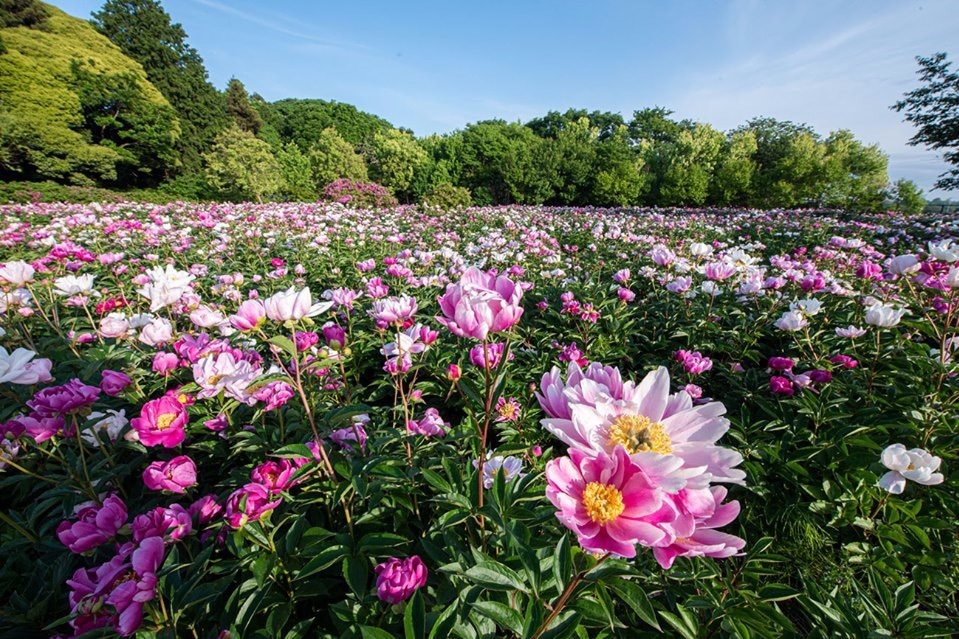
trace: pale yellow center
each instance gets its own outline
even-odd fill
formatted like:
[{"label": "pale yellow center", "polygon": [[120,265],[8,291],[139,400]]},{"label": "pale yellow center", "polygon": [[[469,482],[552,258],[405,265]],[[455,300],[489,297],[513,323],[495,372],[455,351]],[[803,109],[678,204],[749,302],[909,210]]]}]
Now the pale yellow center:
[{"label": "pale yellow center", "polygon": [[643,415],[621,415],[614,420],[609,429],[609,444],[613,446],[620,444],[624,446],[630,454],[641,452],[653,452],[661,454],[670,454],[672,451],[671,440],[660,422],[653,422],[647,417]]},{"label": "pale yellow center", "polygon": [[583,494],[583,505],[592,521],[599,524],[605,524],[617,518],[625,509],[622,493],[613,486],[597,482],[589,482],[586,487]]},{"label": "pale yellow center", "polygon": [[156,428],[161,431],[169,428],[176,417],[176,415],[172,413],[165,413],[158,416],[157,419]]},{"label": "pale yellow center", "polygon": [[504,403],[498,410],[498,414],[504,419],[511,420],[517,418],[517,408],[515,404],[509,403]]}]

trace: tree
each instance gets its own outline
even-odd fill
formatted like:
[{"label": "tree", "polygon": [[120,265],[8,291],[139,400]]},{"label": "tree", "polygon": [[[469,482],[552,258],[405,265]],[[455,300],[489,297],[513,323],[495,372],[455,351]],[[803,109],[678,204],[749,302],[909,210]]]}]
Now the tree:
[{"label": "tree", "polygon": [[374,133],[367,155],[370,175],[375,182],[387,186],[399,197],[405,196],[404,200],[409,201],[409,191],[416,171],[427,162],[429,156],[410,134],[394,129],[389,130]]},{"label": "tree", "polygon": [[317,190],[321,191],[325,186],[341,178],[345,178],[358,182],[365,182],[369,180],[366,162],[363,157],[355,151],[354,147],[340,136],[336,129],[329,127],[321,132],[318,139],[309,152],[309,158],[313,182]]},{"label": "tree", "polygon": [[621,125],[607,138],[599,142],[597,149],[597,159],[596,164],[598,172],[595,177],[592,198],[593,203],[604,206],[626,206],[638,204],[647,186],[647,176],[643,171],[643,161],[634,150],[629,139],[628,127]]},{"label": "tree", "polygon": [[876,145],[866,146],[857,140],[849,130],[841,130],[833,133],[826,139],[822,181],[825,188],[821,203],[827,207],[861,211],[880,211],[886,196],[885,190],[889,180],[887,171],[888,159]]},{"label": "tree", "polygon": [[892,206],[893,210],[899,211],[909,214],[918,214],[922,212],[926,205],[926,201],[921,191],[914,182],[904,179],[900,179],[893,185],[892,194]]},{"label": "tree", "polygon": [[375,132],[394,128],[389,122],[376,116],[363,112],[348,104],[312,99],[286,99],[272,103],[272,116],[277,119],[270,121],[279,132],[283,142],[293,141],[304,149],[310,148],[319,138],[321,132],[330,127],[334,127],[345,140],[355,147],[370,143]]},{"label": "tree", "polygon": [[251,133],[233,125],[221,133],[215,138],[212,150],[204,155],[207,178],[210,184],[224,195],[234,199],[254,199],[261,203],[265,197],[277,195],[284,189],[281,167],[272,153],[268,143],[258,139]]},{"label": "tree", "polygon": [[527,127],[518,123],[507,123],[501,120],[491,120],[468,125],[463,132],[459,134],[457,166],[459,181],[457,185],[469,188],[477,205],[522,203],[539,204],[546,200],[551,194],[549,175],[542,170],[544,140]]},{"label": "tree", "polygon": [[675,142],[662,144],[667,147],[668,164],[661,178],[658,203],[671,206],[690,205],[699,206],[706,202],[709,192],[710,184],[724,141],[724,135],[707,124],[696,124],[692,126],[683,126],[677,134]]},{"label": "tree", "polygon": [[315,200],[317,195],[316,185],[313,179],[310,160],[310,156],[302,151],[299,147],[290,142],[278,149],[275,154],[276,159],[279,164],[283,183],[282,194],[285,200],[300,201],[308,201]]},{"label": "tree", "polygon": [[0,28],[16,27],[20,26],[37,29],[46,29],[46,23],[51,14],[40,0],[0,0]]},{"label": "tree", "polygon": [[582,117],[575,121],[568,122],[556,132],[556,136],[543,141],[542,145],[549,171],[549,178],[553,194],[551,200],[558,204],[571,204],[582,205],[587,204],[592,192],[596,167],[596,159],[598,130],[591,127],[588,117]]},{"label": "tree", "polygon": [[175,144],[178,133],[175,115],[171,106],[149,102],[141,89],[134,73],[101,73],[94,65],[72,60],[71,69],[83,119],[83,125],[90,133],[91,142],[114,149],[120,154],[117,170],[117,181],[123,184],[157,184],[166,174],[167,168],[176,164]]},{"label": "tree", "polygon": [[944,149],[943,158],[952,168],[940,175],[934,188],[946,190],[959,189],[959,72],[951,71],[946,53],[940,52],[930,57],[918,57],[920,80],[924,85],[905,94],[905,98],[890,108],[905,115],[905,120],[915,125],[919,129],[909,142],[913,146],[924,145],[934,149]]},{"label": "tree", "polygon": [[259,134],[260,130],[263,126],[263,121],[256,109],[252,105],[249,96],[242,82],[233,77],[229,82],[225,95],[226,112],[238,127],[255,135]]},{"label": "tree", "polygon": [[757,151],[758,146],[755,133],[749,130],[730,133],[727,137],[715,174],[712,187],[714,202],[723,205],[741,205],[745,203],[749,195],[757,165],[753,158]]},{"label": "tree", "polygon": [[106,36],[126,54],[141,64],[148,78],[167,99],[176,112],[180,123],[181,133],[177,147],[184,171],[191,172],[201,168],[201,156],[211,145],[215,136],[226,127],[229,121],[222,95],[208,82],[207,72],[197,51],[186,43],[187,35],[181,24],[175,24],[157,0],[107,0],[101,10],[93,14],[92,23],[99,32]]}]

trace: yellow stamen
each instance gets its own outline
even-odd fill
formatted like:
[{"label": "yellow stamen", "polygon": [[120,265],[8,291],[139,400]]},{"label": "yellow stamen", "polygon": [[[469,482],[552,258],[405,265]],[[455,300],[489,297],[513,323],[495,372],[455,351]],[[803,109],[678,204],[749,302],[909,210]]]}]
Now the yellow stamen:
[{"label": "yellow stamen", "polygon": [[596,523],[605,524],[617,518],[625,509],[622,493],[613,486],[597,482],[589,482],[586,487],[583,496],[583,504],[589,517]]},{"label": "yellow stamen", "polygon": [[614,420],[609,429],[609,443],[614,446],[620,444],[624,446],[630,454],[641,452],[655,452],[661,454],[670,454],[672,451],[671,440],[660,422],[653,422],[647,417],[643,415],[621,415]]},{"label": "yellow stamen", "polygon": [[165,430],[169,428],[174,420],[176,419],[176,415],[172,413],[163,413],[157,417],[157,422],[156,426],[157,430]]}]

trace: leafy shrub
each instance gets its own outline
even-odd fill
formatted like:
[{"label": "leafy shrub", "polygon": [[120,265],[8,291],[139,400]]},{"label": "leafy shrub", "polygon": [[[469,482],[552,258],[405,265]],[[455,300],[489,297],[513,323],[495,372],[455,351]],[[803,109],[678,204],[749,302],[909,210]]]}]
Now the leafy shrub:
[{"label": "leafy shrub", "polygon": [[446,183],[437,186],[428,194],[423,199],[423,204],[427,206],[438,208],[442,210],[449,210],[466,208],[472,205],[472,198],[469,189]]}]

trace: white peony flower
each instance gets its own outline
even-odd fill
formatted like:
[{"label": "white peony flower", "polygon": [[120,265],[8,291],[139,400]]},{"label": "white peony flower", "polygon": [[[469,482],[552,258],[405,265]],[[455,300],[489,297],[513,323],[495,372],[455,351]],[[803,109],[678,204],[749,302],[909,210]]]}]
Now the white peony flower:
[{"label": "white peony flower", "polygon": [[907,480],[926,485],[935,485],[944,482],[944,476],[937,472],[941,463],[941,459],[920,448],[907,450],[903,444],[898,443],[889,446],[882,452],[881,459],[882,464],[890,470],[879,479],[879,486],[893,494],[902,494]]}]

